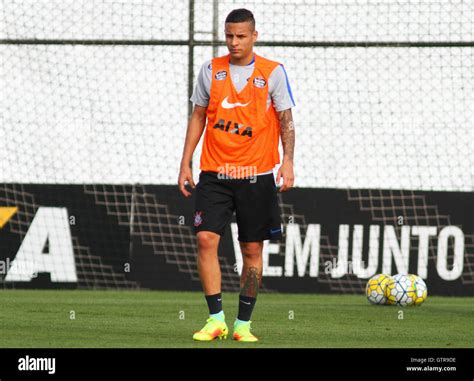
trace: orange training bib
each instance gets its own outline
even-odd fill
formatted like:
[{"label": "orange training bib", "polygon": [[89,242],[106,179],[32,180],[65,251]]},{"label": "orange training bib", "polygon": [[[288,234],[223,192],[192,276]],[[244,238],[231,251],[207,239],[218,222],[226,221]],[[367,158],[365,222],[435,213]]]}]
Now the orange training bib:
[{"label": "orange training bib", "polygon": [[271,170],[274,166],[280,162],[278,149],[279,139],[279,123],[276,112],[272,103],[267,106],[269,76],[279,63],[255,55],[254,71],[243,89],[238,94],[232,82],[229,63],[230,55],[212,59],[212,75],[210,99],[207,111],[207,126],[204,138],[200,167],[202,171],[211,171],[237,178],[247,177]]}]

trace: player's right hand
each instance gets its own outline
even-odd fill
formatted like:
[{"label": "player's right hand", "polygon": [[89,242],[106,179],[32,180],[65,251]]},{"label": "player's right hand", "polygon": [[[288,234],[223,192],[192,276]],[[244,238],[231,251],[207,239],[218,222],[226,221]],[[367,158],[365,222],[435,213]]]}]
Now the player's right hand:
[{"label": "player's right hand", "polygon": [[194,190],[195,186],[193,179],[191,167],[187,166],[182,166],[180,169],[178,180],[179,189],[184,196],[187,197],[191,196],[191,193],[186,189],[185,185],[189,184]]}]

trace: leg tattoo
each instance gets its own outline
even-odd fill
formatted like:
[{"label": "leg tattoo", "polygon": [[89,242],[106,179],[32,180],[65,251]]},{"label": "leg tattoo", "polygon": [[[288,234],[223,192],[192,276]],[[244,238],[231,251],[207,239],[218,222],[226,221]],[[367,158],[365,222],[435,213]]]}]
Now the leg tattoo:
[{"label": "leg tattoo", "polygon": [[259,287],[261,281],[262,275],[256,267],[250,267],[245,271],[243,271],[243,275],[241,281],[241,290],[240,295],[249,297],[256,298],[258,293]]}]

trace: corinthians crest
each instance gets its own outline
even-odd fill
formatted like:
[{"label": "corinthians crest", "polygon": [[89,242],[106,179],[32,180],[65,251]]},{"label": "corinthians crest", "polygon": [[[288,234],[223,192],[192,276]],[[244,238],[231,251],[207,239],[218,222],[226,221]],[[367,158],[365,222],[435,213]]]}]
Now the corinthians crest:
[{"label": "corinthians crest", "polygon": [[203,211],[196,211],[194,217],[194,226],[197,227],[201,225],[202,221],[202,216],[201,218],[202,212]]}]

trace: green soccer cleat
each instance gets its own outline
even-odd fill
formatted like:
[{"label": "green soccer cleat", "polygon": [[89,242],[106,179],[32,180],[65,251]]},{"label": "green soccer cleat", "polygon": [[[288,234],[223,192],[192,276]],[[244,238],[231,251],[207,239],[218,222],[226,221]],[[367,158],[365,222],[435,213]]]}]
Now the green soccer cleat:
[{"label": "green soccer cleat", "polygon": [[239,324],[234,324],[234,328],[233,339],[237,341],[246,342],[254,342],[258,341],[258,338],[253,335],[250,331],[251,331],[251,327],[250,325],[251,321],[249,321],[244,323],[240,322]]},{"label": "green soccer cleat", "polygon": [[207,321],[206,325],[199,331],[193,335],[193,339],[197,341],[211,341],[217,338],[222,339],[226,339],[228,332],[228,328],[225,322],[215,318],[209,317]]}]

